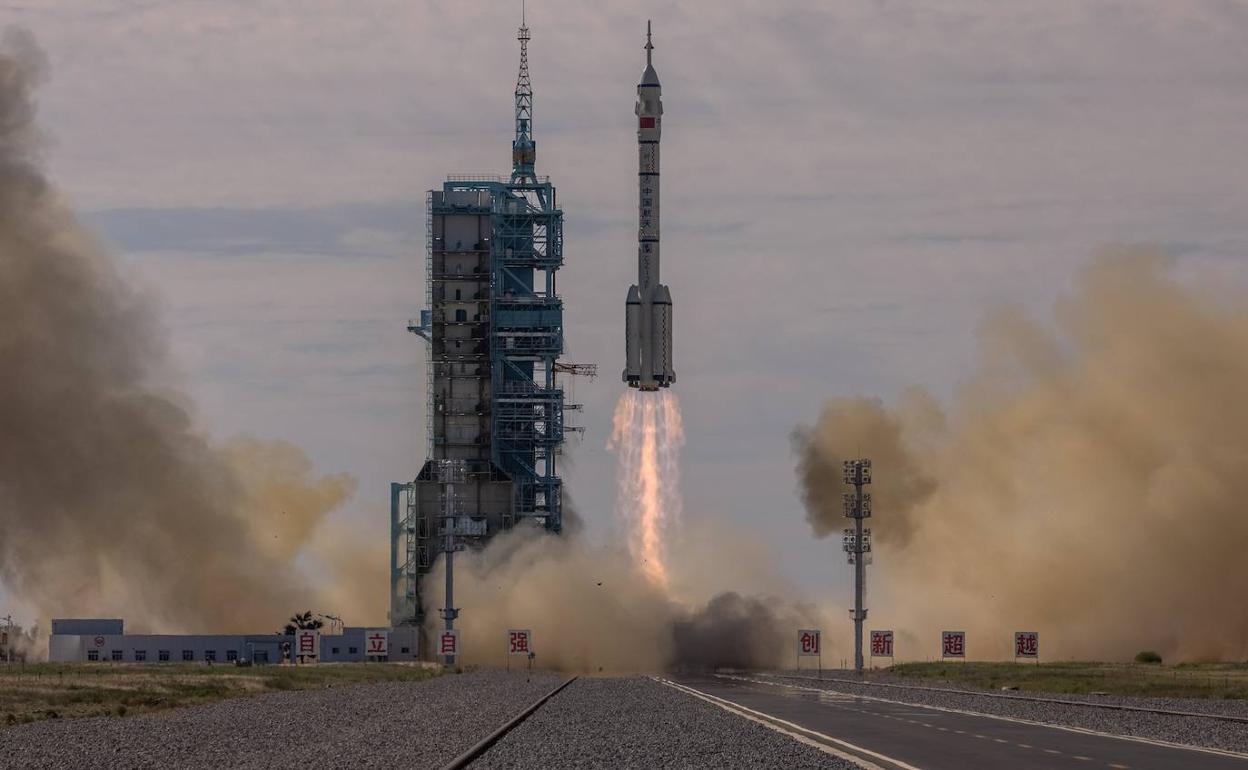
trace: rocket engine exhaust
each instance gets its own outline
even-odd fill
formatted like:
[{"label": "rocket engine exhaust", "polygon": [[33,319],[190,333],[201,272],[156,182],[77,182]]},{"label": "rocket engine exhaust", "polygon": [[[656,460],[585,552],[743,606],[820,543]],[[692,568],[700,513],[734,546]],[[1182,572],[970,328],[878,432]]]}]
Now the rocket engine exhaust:
[{"label": "rocket engine exhaust", "polygon": [[684,439],[682,422],[676,397],[670,392],[651,395],[631,391],[623,394],[617,404],[610,447],[619,452],[619,489],[617,507],[620,518],[632,528],[628,540],[629,550],[642,572],[657,588],[668,589],[670,582],[665,545],[669,530],[679,517],[680,509],[678,453]]}]

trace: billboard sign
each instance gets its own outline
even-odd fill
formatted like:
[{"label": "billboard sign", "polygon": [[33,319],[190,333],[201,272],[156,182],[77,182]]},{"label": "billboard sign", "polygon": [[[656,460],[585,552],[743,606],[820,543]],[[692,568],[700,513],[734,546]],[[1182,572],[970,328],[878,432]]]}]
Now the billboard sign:
[{"label": "billboard sign", "polygon": [[870,633],[870,644],[869,648],[871,657],[887,657],[892,658],[894,655],[893,650],[894,636],[892,630],[872,630]]},{"label": "billboard sign", "polygon": [[1019,631],[1014,633],[1014,642],[1015,658],[1021,658],[1038,659],[1038,632]]},{"label": "billboard sign", "polygon": [[821,656],[820,630],[806,629],[798,632],[799,637],[798,652],[798,656]]},{"label": "billboard sign", "polygon": [[942,658],[965,658],[965,631],[942,631]]},{"label": "billboard sign", "polygon": [[531,631],[527,629],[521,630],[513,629],[508,631],[508,654],[512,656],[527,656],[532,652],[531,641]]},{"label": "billboard sign", "polygon": [[320,631],[312,629],[298,629],[296,633],[295,648],[295,656],[298,663],[315,663],[319,659],[320,639]]},{"label": "billboard sign", "polygon": [[439,654],[443,655],[452,656],[458,655],[458,630],[443,630],[439,635],[438,640]]},{"label": "billboard sign", "polygon": [[388,631],[379,629],[367,631],[365,635],[365,650],[367,656],[388,656]]}]

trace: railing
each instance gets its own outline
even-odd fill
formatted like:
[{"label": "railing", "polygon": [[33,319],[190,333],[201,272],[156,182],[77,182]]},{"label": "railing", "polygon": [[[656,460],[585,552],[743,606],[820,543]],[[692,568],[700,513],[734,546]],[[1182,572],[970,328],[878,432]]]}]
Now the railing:
[{"label": "railing", "polygon": [[[505,184],[510,183],[510,176],[506,176],[495,174],[448,174],[446,181],[451,182],[491,182]],[[535,177],[539,184],[545,184],[549,183],[549,175],[541,175]]]}]

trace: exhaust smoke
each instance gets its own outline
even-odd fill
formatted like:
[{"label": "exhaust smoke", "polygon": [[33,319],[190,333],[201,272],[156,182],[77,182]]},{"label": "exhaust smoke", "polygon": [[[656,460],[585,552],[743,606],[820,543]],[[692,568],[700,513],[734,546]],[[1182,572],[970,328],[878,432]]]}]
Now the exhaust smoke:
[{"label": "exhaust smoke", "polygon": [[[320,528],[326,516],[353,493],[354,481],[345,475],[318,476],[302,451],[286,443],[241,440],[219,447],[196,425],[189,398],[170,385],[166,349],[152,301],[127,283],[112,255],[83,228],[41,171],[33,91],[45,72],[45,61],[28,33],[10,29],[0,44],[0,372],[0,578],[0,582],[30,611],[45,619],[55,616],[123,616],[133,630],[251,632],[271,630],[293,611],[309,607],[339,611],[365,622],[384,618],[384,548],[373,549],[354,538],[324,538]],[[352,596],[349,606],[323,590],[296,563],[302,558],[333,571],[349,565],[353,575],[374,574],[373,590]],[[381,552],[358,562],[360,552]]]},{"label": "exhaust smoke", "polygon": [[1168,272],[1169,259],[1147,249],[1125,249],[1103,255],[1082,275],[1074,296],[1058,303],[1055,330],[1045,329],[1011,308],[991,314],[983,326],[980,367],[960,388],[947,414],[923,389],[914,389],[892,407],[871,398],[829,401],[815,425],[795,433],[799,476],[813,533],[822,538],[842,527],[840,460],[860,455],[874,459],[874,542],[872,626],[898,629],[898,656],[922,659],[938,651],[939,630],[965,627],[976,658],[1007,658],[1014,630],[1039,630],[1042,656],[1127,659],[1142,649],[1158,649],[1168,659],[1248,659],[1248,618],[1240,609],[1248,598],[1248,573],[1241,564],[1248,537],[1248,407],[1248,311],[1207,291],[1183,285]]}]

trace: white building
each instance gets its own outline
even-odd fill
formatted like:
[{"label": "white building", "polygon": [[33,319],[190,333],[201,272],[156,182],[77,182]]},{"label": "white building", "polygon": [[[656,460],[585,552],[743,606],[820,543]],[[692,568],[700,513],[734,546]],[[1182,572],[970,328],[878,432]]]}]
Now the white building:
[{"label": "white building", "polygon": [[[294,645],[294,637],[275,634],[243,635],[126,635],[122,619],[53,619],[49,642],[49,660],[55,662],[117,662],[136,663],[191,662],[232,664],[238,661],[250,661],[257,664],[279,663]],[[340,634],[321,634],[320,639],[320,661],[325,662],[418,661],[418,628],[373,629],[349,626]],[[368,655],[368,638],[380,632],[386,635],[386,655]]]}]

